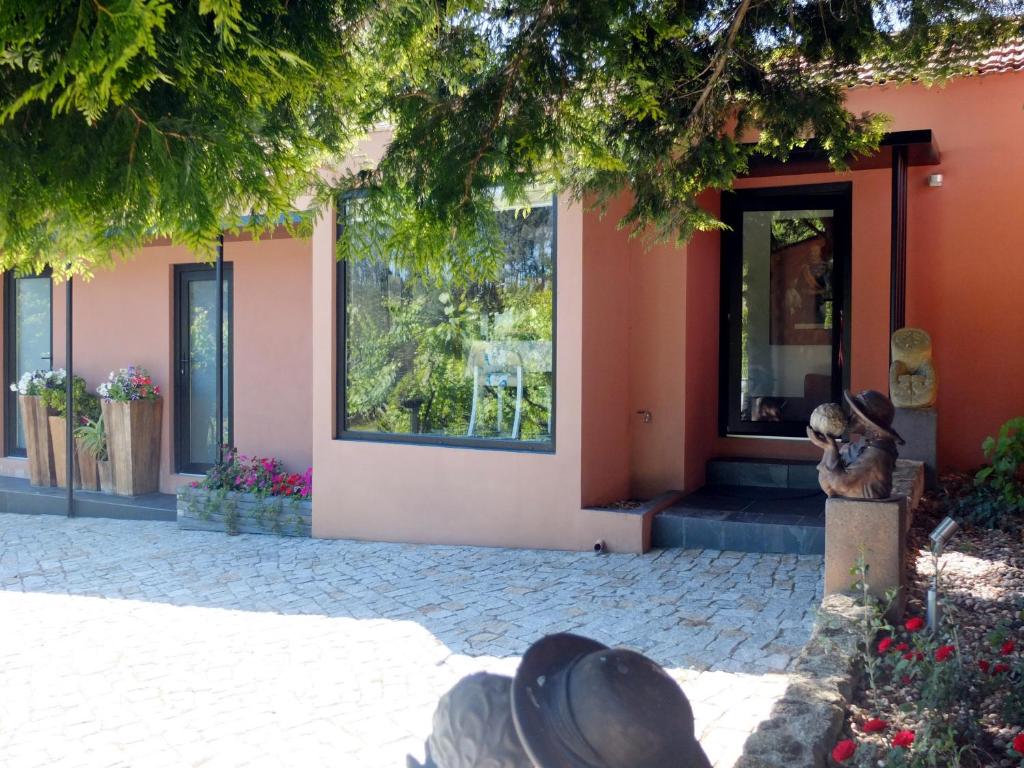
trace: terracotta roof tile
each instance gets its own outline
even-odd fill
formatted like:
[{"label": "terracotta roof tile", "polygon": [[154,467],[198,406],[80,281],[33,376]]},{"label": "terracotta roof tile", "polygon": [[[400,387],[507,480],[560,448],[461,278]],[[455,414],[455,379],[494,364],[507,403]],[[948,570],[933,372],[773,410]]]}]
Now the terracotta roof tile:
[{"label": "terracotta roof tile", "polygon": [[[1024,38],[1019,38],[993,48],[983,55],[965,58],[961,63],[966,71],[958,76],[973,76],[1011,72],[1024,71]],[[840,77],[847,76],[853,85],[879,85],[889,82],[906,81],[910,79],[906,71],[899,68],[881,67],[871,64],[865,64],[840,74]]]}]

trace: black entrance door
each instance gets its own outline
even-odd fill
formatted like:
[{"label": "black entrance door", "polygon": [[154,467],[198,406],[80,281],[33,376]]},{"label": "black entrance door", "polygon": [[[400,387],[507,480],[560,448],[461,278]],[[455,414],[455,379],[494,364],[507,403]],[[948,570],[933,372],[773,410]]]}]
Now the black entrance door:
[{"label": "black entrance door", "polygon": [[224,361],[224,421],[218,428],[216,416],[216,293],[215,268],[207,265],[180,265],[175,267],[175,349],[176,371],[174,430],[176,467],[180,473],[203,473],[215,463],[218,442],[225,445],[232,444],[232,380],[233,338],[232,315],[233,282],[231,264],[225,264],[223,305],[224,321],[223,357]]},{"label": "black entrance door", "polygon": [[851,229],[851,185],[839,184],[746,190],[723,194],[723,221],[731,228],[722,235],[722,286],[720,418],[722,434],[788,437],[803,437],[810,412],[820,403],[840,400],[848,357]]}]

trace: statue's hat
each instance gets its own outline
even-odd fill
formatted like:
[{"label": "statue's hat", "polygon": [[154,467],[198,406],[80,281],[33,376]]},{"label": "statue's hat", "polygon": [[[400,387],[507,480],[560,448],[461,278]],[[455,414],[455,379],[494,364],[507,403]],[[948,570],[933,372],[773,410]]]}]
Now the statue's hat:
[{"label": "statue's hat", "polygon": [[891,401],[883,394],[874,390],[865,390],[855,395],[846,390],[844,394],[847,403],[856,417],[895,440],[901,445],[905,443],[902,437],[891,427],[895,416],[895,408]]}]

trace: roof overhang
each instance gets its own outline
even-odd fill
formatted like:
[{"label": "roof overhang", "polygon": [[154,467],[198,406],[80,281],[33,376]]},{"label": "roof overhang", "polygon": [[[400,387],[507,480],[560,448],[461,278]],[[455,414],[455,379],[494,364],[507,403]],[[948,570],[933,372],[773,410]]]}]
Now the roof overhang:
[{"label": "roof overhang", "polygon": [[[927,166],[940,164],[940,153],[931,129],[886,132],[877,151],[867,156],[852,157],[847,160],[849,169],[854,171],[892,168],[894,151],[900,147],[906,147],[908,166]],[[749,160],[747,177],[759,177],[834,172],[828,161],[827,154],[816,140],[811,139],[805,146],[791,150],[787,161],[756,154]]]}]

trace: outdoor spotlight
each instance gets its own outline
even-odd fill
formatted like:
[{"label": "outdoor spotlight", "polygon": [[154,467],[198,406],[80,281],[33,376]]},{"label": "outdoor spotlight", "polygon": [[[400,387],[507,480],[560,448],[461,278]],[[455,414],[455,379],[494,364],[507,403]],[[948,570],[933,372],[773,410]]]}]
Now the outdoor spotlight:
[{"label": "outdoor spotlight", "polygon": [[932,584],[928,591],[927,598],[927,628],[932,634],[937,631],[941,618],[941,609],[938,599],[939,588],[938,579],[939,574],[938,559],[950,539],[956,534],[960,527],[958,523],[951,517],[947,516],[939,524],[929,535],[932,545],[933,569]]},{"label": "outdoor spotlight", "polygon": [[939,173],[932,173],[927,178],[927,184],[929,187],[936,188],[943,186],[943,174]]},{"label": "outdoor spotlight", "polygon": [[929,535],[932,545],[933,553],[939,555],[943,552],[944,548],[949,541],[959,530],[960,526],[952,517],[946,516],[939,524]]}]

